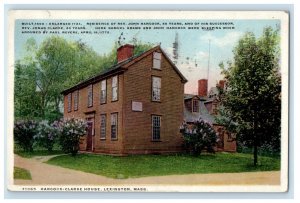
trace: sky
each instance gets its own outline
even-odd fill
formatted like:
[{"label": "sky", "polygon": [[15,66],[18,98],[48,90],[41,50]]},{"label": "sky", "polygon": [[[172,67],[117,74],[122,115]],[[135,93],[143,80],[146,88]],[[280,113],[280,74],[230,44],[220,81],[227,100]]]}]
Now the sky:
[{"label": "sky", "polygon": [[[51,35],[58,35],[69,40],[80,40],[93,48],[98,53],[102,55],[110,52],[113,47],[115,42],[122,36],[122,44],[129,43],[134,38],[142,42],[156,45],[160,44],[162,48],[172,60],[172,47],[175,40],[176,33],[178,33],[179,53],[179,58],[176,65],[188,81],[185,85],[185,93],[197,94],[197,80],[209,77],[208,89],[216,85],[217,81],[223,78],[220,72],[219,63],[223,61],[225,63],[233,58],[232,50],[240,38],[247,32],[252,32],[259,38],[262,34],[264,27],[269,26],[274,28],[281,23],[277,20],[219,20],[152,20],[69,20],[16,20],[15,27],[15,59],[22,59],[26,53],[25,46],[26,41],[30,38],[34,38],[39,46],[44,40]],[[72,27],[85,27],[84,31],[90,31],[93,33],[61,34],[63,32],[50,34],[48,27],[61,27],[65,30],[67,26],[53,25],[49,23],[80,23],[76,26],[70,25],[70,31],[77,31]],[[194,23],[189,27],[195,27],[199,26],[204,27],[210,26],[222,28],[208,31],[201,29],[165,29],[168,27],[187,27],[186,23]],[[23,34],[24,27],[29,27],[29,30],[34,31],[33,27],[47,27],[48,34]],[[139,23],[139,26],[132,25],[132,27],[140,27],[141,23],[159,23],[159,25],[149,25],[150,29],[127,29],[130,23]],[[119,29],[108,30],[110,33],[101,33],[94,34],[94,31],[102,31],[94,27],[124,27],[125,29]],[[231,27],[231,29],[223,29],[222,25],[216,25],[213,23],[225,23],[231,23],[225,27]],[[90,23],[105,23],[105,25],[90,25]],[[164,29],[152,29],[155,27],[164,27]],[[44,25],[37,25],[37,23],[44,23]],[[110,24],[116,23],[116,26]]]}]

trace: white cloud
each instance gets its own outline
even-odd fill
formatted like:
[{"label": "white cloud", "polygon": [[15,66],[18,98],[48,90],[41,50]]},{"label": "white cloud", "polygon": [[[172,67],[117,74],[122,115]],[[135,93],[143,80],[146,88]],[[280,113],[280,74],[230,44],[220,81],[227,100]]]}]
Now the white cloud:
[{"label": "white cloud", "polygon": [[[181,73],[186,77],[188,81],[185,85],[185,93],[197,94],[198,86],[198,80],[205,78],[207,78],[207,68],[206,64],[202,65],[203,64],[198,64],[197,68],[193,63],[188,64],[186,63],[178,63],[177,66]],[[218,81],[224,77],[220,74],[220,70],[215,68],[211,68],[209,74],[208,89],[215,86],[217,82]],[[199,51],[198,55],[203,55],[201,56],[206,57],[207,53],[204,52],[200,53]]]},{"label": "white cloud", "polygon": [[206,34],[201,36],[200,39],[201,41],[208,42],[210,40],[212,44],[219,47],[223,47],[232,45],[236,43],[243,34],[243,32],[235,31],[231,32],[229,32],[225,35],[221,37],[217,37],[213,35],[209,32]]},{"label": "white cloud", "polygon": [[[198,86],[198,80],[200,79],[207,78],[207,74],[208,60],[209,55],[208,50],[195,50],[194,54],[189,55],[189,57],[181,56],[176,66],[177,66],[181,73],[186,77],[188,81],[185,85],[185,93],[197,94]],[[232,33],[219,38],[208,33],[202,36],[200,40],[206,40],[200,43],[203,44],[209,41],[206,39],[211,39],[211,43],[214,43],[214,46],[218,48],[218,50],[224,50],[224,46],[230,45],[229,41],[234,44],[239,37],[236,36],[242,36],[242,33],[234,32],[235,33],[230,32]],[[211,55],[210,70],[209,75],[208,88],[214,87],[218,80],[222,79],[218,66],[213,61],[216,57],[213,55]],[[173,50],[174,49],[170,46],[163,47],[165,52],[172,60]],[[224,52],[226,52],[231,48],[226,47]],[[234,35],[236,39],[234,41],[232,37]],[[227,42],[225,43],[221,42],[224,40]],[[221,54],[219,51],[217,54]]]},{"label": "white cloud", "polygon": [[205,52],[201,51],[196,54],[196,58],[201,60],[202,59],[208,59],[208,54],[209,56],[208,52]]}]

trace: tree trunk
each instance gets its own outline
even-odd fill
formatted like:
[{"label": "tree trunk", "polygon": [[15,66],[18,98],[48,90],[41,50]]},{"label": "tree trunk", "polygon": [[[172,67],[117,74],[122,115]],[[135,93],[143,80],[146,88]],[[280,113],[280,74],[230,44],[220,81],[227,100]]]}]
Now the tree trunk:
[{"label": "tree trunk", "polygon": [[254,153],[253,151],[254,155],[253,153],[254,157],[254,166],[257,166],[258,158],[258,152],[257,139],[255,135],[254,146]]},{"label": "tree trunk", "polygon": [[253,131],[254,145],[254,149],[253,154],[254,158],[254,162],[253,162],[255,167],[257,166],[258,160],[258,140],[257,129],[257,125],[256,114],[255,112],[254,127]]},{"label": "tree trunk", "polygon": [[60,102],[60,98],[58,97],[56,97],[55,100],[55,108],[58,113],[60,112],[59,106]]},{"label": "tree trunk", "polygon": [[45,105],[46,107],[45,103],[46,105],[45,96],[42,92],[41,101],[41,108],[40,115],[44,120],[45,116],[45,107],[46,109]]}]

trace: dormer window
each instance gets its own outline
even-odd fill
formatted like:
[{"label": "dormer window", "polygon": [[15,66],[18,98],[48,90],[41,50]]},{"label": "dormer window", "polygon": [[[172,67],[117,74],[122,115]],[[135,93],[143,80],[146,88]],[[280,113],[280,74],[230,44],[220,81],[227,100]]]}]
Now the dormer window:
[{"label": "dormer window", "polygon": [[155,69],[159,69],[160,71],[161,67],[161,53],[157,52],[153,52],[153,68]]},{"label": "dormer window", "polygon": [[193,100],[193,112],[199,112],[199,101],[197,100]]}]

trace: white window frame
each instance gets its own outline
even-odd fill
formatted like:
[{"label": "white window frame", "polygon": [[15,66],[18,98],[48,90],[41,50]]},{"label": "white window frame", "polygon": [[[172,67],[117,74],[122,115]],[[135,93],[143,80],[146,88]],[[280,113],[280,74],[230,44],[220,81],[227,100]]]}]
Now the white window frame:
[{"label": "white window frame", "polygon": [[[160,141],[161,139],[161,116],[159,115],[152,115],[151,118],[152,126],[151,131],[152,129],[152,141]],[[159,133],[158,135],[156,134],[157,132]],[[158,129],[158,131],[156,130]]]},{"label": "white window frame", "polygon": [[[105,140],[106,138],[106,124],[107,118],[106,114],[101,114],[100,117],[100,138],[101,140]],[[104,121],[103,123],[103,119],[104,117]],[[104,129],[104,133],[103,131]]]},{"label": "white window frame", "polygon": [[[159,101],[157,102],[161,101],[161,77],[153,76],[152,77],[152,88],[151,93],[152,101]],[[157,78],[159,82],[158,83],[159,85],[158,86],[154,86],[157,84],[155,83],[154,83]]]},{"label": "white window frame", "polygon": [[[118,99],[118,75],[117,75],[113,77],[112,78],[112,96],[111,101],[117,101]],[[113,94],[115,93],[116,95]]]},{"label": "white window frame", "polygon": [[[111,140],[117,140],[118,138],[118,113],[111,113]],[[113,126],[115,126],[115,135],[113,135]]]},{"label": "white window frame", "polygon": [[77,111],[79,107],[79,90],[76,90],[74,93],[74,111]]},{"label": "white window frame", "polygon": [[72,93],[69,93],[67,96],[67,106],[68,104],[67,108],[68,112],[71,112],[72,110]]},{"label": "white window frame", "polygon": [[153,69],[156,69],[161,70],[161,62],[162,54],[158,52],[153,52]]},{"label": "white window frame", "polygon": [[92,107],[93,105],[93,85],[92,84],[88,86],[88,107]]},{"label": "white window frame", "polygon": [[[192,112],[199,112],[199,100],[193,99],[192,102]],[[197,109],[193,108],[195,107],[194,102],[197,102]]]},{"label": "white window frame", "polygon": [[100,88],[100,104],[105,104],[107,99],[107,80],[105,79],[104,81],[103,79],[100,83],[101,87]]}]

